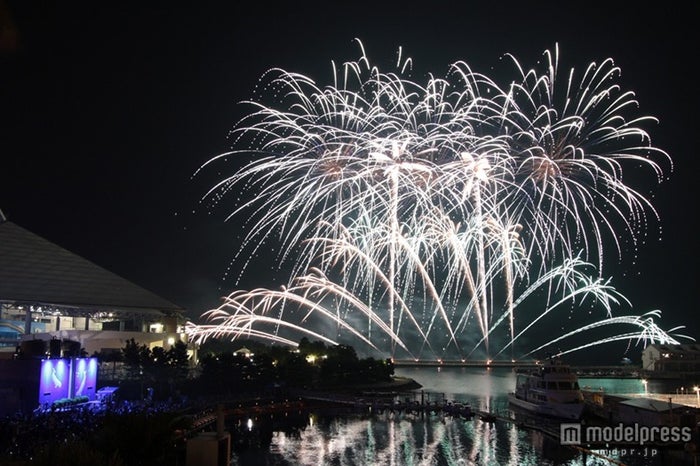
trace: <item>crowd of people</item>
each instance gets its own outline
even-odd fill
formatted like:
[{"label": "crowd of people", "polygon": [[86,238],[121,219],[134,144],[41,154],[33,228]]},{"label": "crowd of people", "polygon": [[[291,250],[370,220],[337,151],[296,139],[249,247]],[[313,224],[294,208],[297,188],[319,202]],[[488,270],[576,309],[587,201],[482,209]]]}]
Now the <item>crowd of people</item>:
[{"label": "crowd of people", "polygon": [[48,446],[62,443],[69,444],[76,442],[98,442],[99,433],[109,420],[131,416],[150,418],[159,414],[180,415],[189,409],[184,399],[172,399],[155,402],[146,398],[142,401],[116,400],[94,401],[61,409],[53,407],[41,407],[29,413],[19,413],[0,419],[0,460],[29,460]]}]

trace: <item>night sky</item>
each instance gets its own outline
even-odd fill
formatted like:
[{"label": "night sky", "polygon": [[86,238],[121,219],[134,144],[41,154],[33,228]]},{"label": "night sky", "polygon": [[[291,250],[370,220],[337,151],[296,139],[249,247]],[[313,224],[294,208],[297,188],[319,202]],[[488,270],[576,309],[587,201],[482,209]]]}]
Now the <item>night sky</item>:
[{"label": "night sky", "polygon": [[[642,113],[657,117],[661,123],[649,129],[654,145],[668,151],[676,164],[667,181],[656,187],[653,201],[662,219],[662,240],[653,226],[638,258],[625,257],[619,265],[612,249],[609,255],[614,286],[631,300],[636,314],[659,308],[663,313],[662,328],[687,325],[686,334],[700,336],[697,314],[697,131],[697,58],[698,42],[697,14],[692,4],[615,7],[612,2],[480,2],[478,7],[458,7],[441,2],[345,2],[188,2],[182,6],[153,2],[45,2],[0,0],[0,209],[8,219],[184,307],[192,318],[217,305],[233,285],[223,278],[241,235],[239,220],[223,221],[231,208],[224,203],[212,212],[199,207],[199,199],[217,178],[217,174],[191,178],[196,169],[208,159],[230,148],[228,133],[245,109],[238,102],[250,98],[258,78],[269,68],[279,67],[311,76],[321,83],[331,82],[330,61],[357,60],[359,51],[353,39],[360,38],[374,62],[392,64],[399,46],[414,59],[416,76],[423,70],[442,75],[450,63],[462,59],[486,73],[508,51],[524,63],[534,64],[544,50],[558,43],[564,66],[579,68],[611,56],[622,70],[622,86],[636,93]],[[246,286],[266,286],[278,279],[263,265],[251,270]]]}]

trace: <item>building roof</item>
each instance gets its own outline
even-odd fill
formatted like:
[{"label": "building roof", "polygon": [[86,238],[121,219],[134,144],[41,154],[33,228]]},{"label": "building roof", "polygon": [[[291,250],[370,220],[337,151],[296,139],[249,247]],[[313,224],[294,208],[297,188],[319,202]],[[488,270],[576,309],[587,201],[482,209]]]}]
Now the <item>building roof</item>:
[{"label": "building roof", "polygon": [[178,314],[185,310],[180,307],[153,293],[7,220],[3,221],[0,216],[0,302],[52,306],[76,310],[133,312],[141,314]]},{"label": "building roof", "polygon": [[673,410],[680,409],[687,409],[688,407],[684,405],[675,403],[668,403],[670,402],[651,398],[641,398],[632,398],[620,402],[619,404],[643,410],[652,411],[661,413],[670,411],[672,408]]},{"label": "building roof", "polygon": [[646,347],[642,352],[649,351],[655,349],[656,351],[674,353],[700,353],[700,344],[696,343],[686,343],[684,344],[651,344]]}]

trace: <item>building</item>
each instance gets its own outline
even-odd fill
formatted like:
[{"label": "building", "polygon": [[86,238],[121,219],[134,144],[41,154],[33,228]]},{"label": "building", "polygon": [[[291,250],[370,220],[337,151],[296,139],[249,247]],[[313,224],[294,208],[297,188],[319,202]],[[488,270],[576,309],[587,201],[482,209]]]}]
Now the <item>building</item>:
[{"label": "building", "polygon": [[682,426],[695,427],[697,420],[697,410],[681,404],[673,403],[671,399],[665,401],[649,398],[633,398],[618,402],[617,407],[612,420],[628,425],[636,424],[650,426]]},{"label": "building", "polygon": [[132,337],[138,344],[144,344],[151,348],[159,346],[167,349],[177,341],[186,341],[184,330],[184,309],[129,281],[5,219],[0,214],[0,356],[11,357],[19,347],[50,354],[63,351],[72,346],[67,342],[78,342],[82,352],[90,355],[96,352],[122,349]]},{"label": "building", "polygon": [[645,376],[652,377],[656,376],[663,377],[672,377],[683,378],[700,376],[700,344],[652,344],[647,346],[642,352],[642,366]]}]

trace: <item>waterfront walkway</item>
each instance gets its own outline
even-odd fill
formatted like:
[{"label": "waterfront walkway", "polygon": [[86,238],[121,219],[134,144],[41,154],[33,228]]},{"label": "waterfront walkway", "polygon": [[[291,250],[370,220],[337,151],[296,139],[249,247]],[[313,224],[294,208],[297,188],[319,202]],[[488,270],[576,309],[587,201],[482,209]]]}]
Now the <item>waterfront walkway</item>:
[{"label": "waterfront walkway", "polygon": [[631,394],[619,394],[618,396],[629,398],[648,398],[660,401],[669,402],[695,408],[700,408],[700,403],[696,394],[662,393],[635,393]]}]

